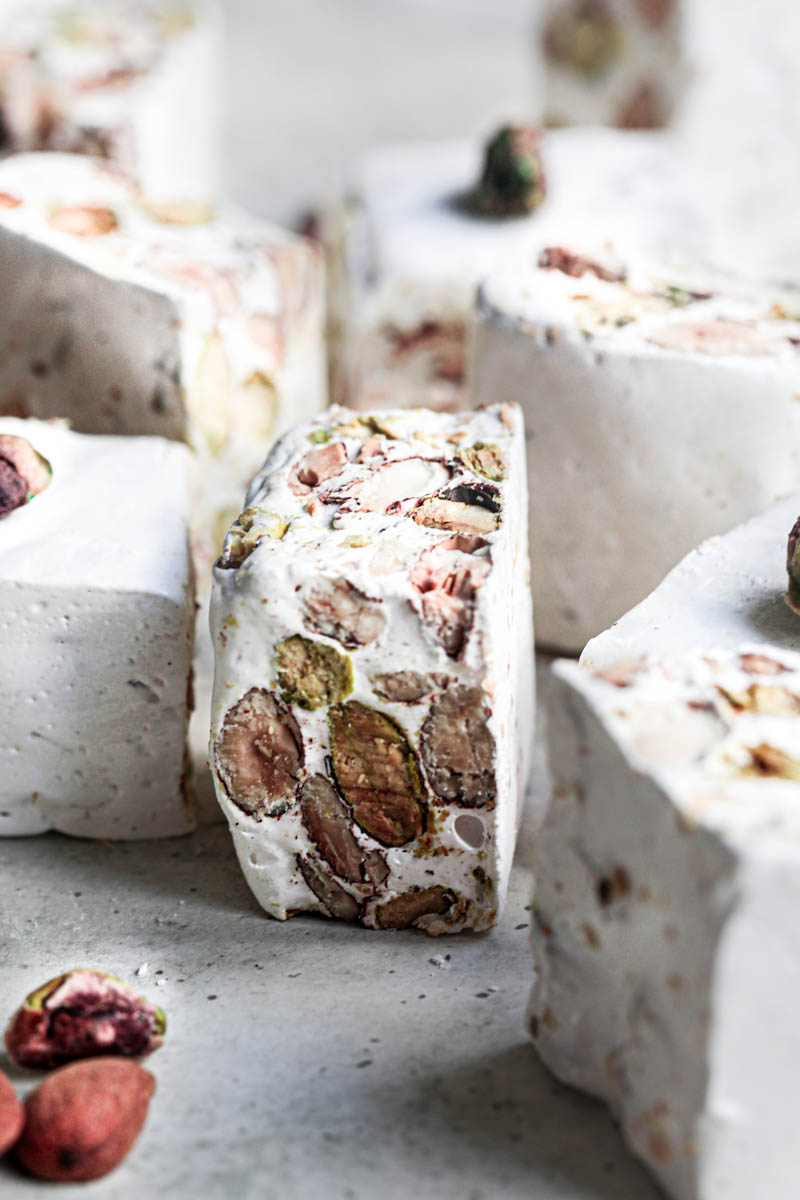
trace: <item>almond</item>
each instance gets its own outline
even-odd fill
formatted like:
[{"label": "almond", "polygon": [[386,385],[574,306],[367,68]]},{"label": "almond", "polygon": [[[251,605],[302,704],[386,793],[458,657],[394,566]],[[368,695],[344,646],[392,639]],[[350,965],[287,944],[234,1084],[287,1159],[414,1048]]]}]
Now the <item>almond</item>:
[{"label": "almond", "polygon": [[144,1125],[150,1099],[155,1089],[155,1080],[150,1073],[131,1060],[106,1057],[72,1063],[55,1071],[44,1080],[26,1100],[26,1125],[15,1151],[18,1162],[33,1176],[54,1181],[79,1182],[101,1178],[116,1168],[128,1154]]}]

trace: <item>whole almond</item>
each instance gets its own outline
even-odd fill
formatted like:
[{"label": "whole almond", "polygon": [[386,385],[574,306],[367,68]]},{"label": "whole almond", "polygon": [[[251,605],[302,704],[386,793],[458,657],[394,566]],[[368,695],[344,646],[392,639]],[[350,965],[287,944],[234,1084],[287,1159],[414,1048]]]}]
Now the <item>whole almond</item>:
[{"label": "whole almond", "polygon": [[0,1156],[4,1155],[18,1140],[22,1131],[25,1121],[25,1110],[10,1081],[4,1073],[0,1070]]},{"label": "whole almond", "polygon": [[150,1073],[131,1060],[113,1057],[101,1057],[72,1063],[55,1071],[44,1080],[27,1099],[25,1128],[15,1150],[18,1162],[31,1174],[39,1178],[57,1181],[88,1181],[104,1177],[121,1163],[135,1142],[145,1122],[149,1101],[155,1089],[155,1080]]}]

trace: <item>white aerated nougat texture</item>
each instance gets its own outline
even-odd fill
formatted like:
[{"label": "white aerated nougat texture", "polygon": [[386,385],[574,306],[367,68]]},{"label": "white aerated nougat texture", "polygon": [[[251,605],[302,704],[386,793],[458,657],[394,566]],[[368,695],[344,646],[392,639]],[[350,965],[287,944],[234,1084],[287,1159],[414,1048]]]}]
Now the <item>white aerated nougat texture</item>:
[{"label": "white aerated nougat texture", "polygon": [[331,233],[332,383],[334,400],[362,409],[420,404],[450,410],[466,406],[467,331],[476,287],[485,276],[502,264],[534,264],[541,247],[557,240],[640,236],[647,243],[684,245],[695,237],[694,219],[685,199],[680,161],[665,133],[623,133],[605,128],[545,131],[540,145],[548,193],[543,205],[530,215],[498,218],[475,212],[473,194],[481,176],[483,149],[477,139],[387,146],[368,155],[356,166],[349,201],[341,205]]},{"label": "white aerated nougat texture", "polygon": [[0,490],[5,498],[14,475],[7,456],[22,438],[48,462],[53,474],[43,491],[0,517],[0,660],[3,664],[3,705],[0,726],[0,835],[36,834],[51,830],[94,838],[127,839],[177,835],[194,827],[186,776],[186,745],[194,621],[194,592],[189,550],[190,467],[188,450],[163,440],[82,436],[57,425],[0,417]]},{"label": "white aerated nougat texture", "polygon": [[322,269],[312,244],[234,210],[215,211],[193,205],[156,206],[143,203],[134,190],[93,160],[73,155],[33,154],[15,156],[0,163],[0,410],[17,415],[68,417],[76,429],[94,433],[153,434],[187,441],[196,452],[201,485],[195,508],[195,527],[201,538],[201,560],[214,561],[227,526],[241,508],[244,491],[275,436],[299,418],[319,411],[325,400]]},{"label": "white aerated nougat texture", "polygon": [[155,202],[215,201],[220,193],[223,96],[221,84],[222,22],[215,0],[39,0],[32,4],[9,0],[0,23],[0,55],[2,59],[2,89],[0,115],[10,148],[16,151],[49,150],[95,155],[133,179],[142,195]]},{"label": "white aerated nougat texture", "polygon": [[800,982],[800,654],[759,643],[731,649],[649,659],[601,677],[572,662],[556,664],[552,711],[547,712],[555,795],[539,842],[533,943],[537,976],[530,1011],[532,1036],[544,1061],[563,1081],[604,1098],[621,1122],[626,1139],[669,1193],[680,1200],[794,1200],[798,1190],[795,1103],[800,1044],[795,1000]]},{"label": "white aerated nougat texture", "polygon": [[256,898],[275,918],[310,909],[376,928],[420,927],[433,934],[491,927],[505,896],[532,747],[532,620],[528,574],[523,430],[518,409],[499,405],[474,414],[449,416],[419,409],[360,416],[338,407],[283,437],[248,494],[249,506],[231,530],[213,576],[212,627],[216,664],[210,755],[218,798],[228,818],[241,864]]},{"label": "white aerated nougat texture", "polygon": [[800,485],[800,356],[797,341],[800,296],[796,291],[763,288],[731,276],[638,258],[587,257],[562,245],[549,247],[535,269],[497,273],[483,285],[478,302],[471,384],[475,403],[498,400],[519,402],[526,417],[537,636],[542,644],[574,651],[647,595],[677,561],[705,539],[752,517]]},{"label": "white aerated nougat texture", "polygon": [[684,51],[681,40],[681,9],[686,0],[547,0],[539,6],[538,41],[542,62],[544,118],[553,125],[610,125],[628,129],[649,129],[668,125],[685,83]]}]

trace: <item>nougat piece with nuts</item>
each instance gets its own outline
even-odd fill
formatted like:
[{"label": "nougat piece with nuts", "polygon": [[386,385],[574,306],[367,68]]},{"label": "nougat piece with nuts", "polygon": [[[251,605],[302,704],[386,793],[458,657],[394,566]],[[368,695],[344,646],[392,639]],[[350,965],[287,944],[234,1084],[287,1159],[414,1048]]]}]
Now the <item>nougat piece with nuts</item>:
[{"label": "nougat piece with nuts", "polygon": [[186,447],[158,438],[87,437],[58,424],[2,417],[0,423],[0,654],[3,665],[3,718],[0,724],[0,836],[37,834],[51,830],[91,838],[126,839],[171,836],[189,831],[194,825],[186,749],[189,716],[194,625],[194,580],[189,547],[190,457]]},{"label": "nougat piece with nuts", "polygon": [[536,264],[497,272],[484,281],[477,301],[471,385],[477,403],[499,397],[519,403],[525,414],[531,499],[530,521],[537,634],[542,644],[575,653],[656,587],[675,564],[709,537],[727,532],[800,487],[800,358],[797,341],[800,300],[797,291],[631,248],[555,243],[543,249]]},{"label": "nougat piece with nuts", "polygon": [[800,1046],[795,1000],[798,977],[797,907],[800,900],[800,654],[768,643],[743,643],[736,647],[647,658],[598,674],[570,661],[557,663],[547,722],[555,795],[540,838],[533,941],[537,975],[529,1013],[531,1034],[544,1061],[563,1080],[604,1099],[621,1123],[625,1138],[670,1195],[682,1200],[747,1200],[758,1194],[790,1200],[798,1189],[793,1105]]},{"label": "nougat piece with nuts", "polygon": [[420,928],[431,934],[487,929],[497,920],[505,894],[530,761],[533,725],[532,617],[528,575],[523,431],[519,410],[505,405],[452,416],[421,409],[360,415],[338,407],[281,438],[251,488],[247,507],[231,528],[214,571],[212,626],[216,665],[210,755],[218,799],[228,819],[239,860],[254,894],[269,914],[280,919],[306,910],[379,929]]},{"label": "nougat piece with nuts", "polygon": [[3,64],[0,115],[7,149],[15,151],[52,150],[91,155],[103,159],[135,181],[141,193],[155,203],[208,203],[217,200],[221,185],[223,16],[215,0],[46,0],[33,5],[10,0],[0,17],[0,60]]},{"label": "nougat piece with nuts", "polygon": [[325,400],[321,264],[312,244],[232,209],[193,204],[154,204],[98,160],[67,154],[20,154],[0,162],[0,411],[16,416],[67,417],[76,430],[94,433],[157,435],[189,443],[199,465],[194,524],[200,565],[214,562],[227,526],[240,509],[246,488],[275,437],[293,422],[320,410]]}]

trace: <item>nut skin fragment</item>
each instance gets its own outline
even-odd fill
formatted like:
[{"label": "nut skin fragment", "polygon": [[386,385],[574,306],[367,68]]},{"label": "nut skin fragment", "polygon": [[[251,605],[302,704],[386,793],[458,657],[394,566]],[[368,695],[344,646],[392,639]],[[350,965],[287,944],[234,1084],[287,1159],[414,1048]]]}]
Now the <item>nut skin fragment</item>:
[{"label": "nut skin fragment", "polygon": [[47,1077],[27,1099],[25,1129],[15,1149],[16,1159],[22,1167],[37,1178],[68,1182],[86,1182],[104,1177],[120,1164],[133,1146],[145,1122],[150,1099],[155,1091],[155,1078],[134,1061],[118,1058],[97,1058],[64,1066]]},{"label": "nut skin fragment", "polygon": [[109,208],[96,206],[66,206],[54,210],[51,214],[49,222],[52,228],[58,231],[84,238],[104,236],[110,234],[118,229],[118,221],[114,212]]},{"label": "nut skin fragment", "polygon": [[430,915],[445,916],[455,903],[455,894],[439,885],[414,892],[409,891],[377,906],[374,912],[374,917],[377,927],[384,929],[404,929],[415,924],[423,917]]},{"label": "nut skin fragment", "polygon": [[389,717],[356,701],[330,708],[328,716],[333,774],[339,790],[352,810],[355,821],[363,831],[386,846],[401,846],[413,840],[423,831],[425,822],[424,792],[415,754],[401,728]]},{"label": "nut skin fragment", "polygon": [[321,775],[317,774],[307,778],[300,791],[301,811],[305,825],[318,851],[337,875],[351,883],[362,882],[364,853],[351,830],[352,813],[329,780]]},{"label": "nut skin fragment", "polygon": [[421,757],[432,789],[440,799],[469,808],[493,808],[496,798],[495,755],[494,741],[488,726],[489,711],[481,689],[463,686],[450,687],[434,701],[420,732]]},{"label": "nut skin fragment", "polygon": [[8,1077],[0,1070],[0,1158],[19,1140],[25,1121],[25,1109],[18,1097]]},{"label": "nut skin fragment", "polygon": [[227,713],[213,749],[213,755],[219,778],[229,797],[244,812],[256,818],[280,816],[293,798],[304,756],[301,731],[290,709],[273,693],[264,689],[252,688]]},{"label": "nut skin fragment", "polygon": [[590,273],[603,282],[624,282],[627,274],[624,270],[614,270],[591,258],[573,252],[565,247],[553,246],[542,249],[538,259],[539,269],[557,270],[572,278],[580,278]]},{"label": "nut skin fragment", "polygon": [[475,196],[475,204],[478,211],[485,215],[497,217],[522,216],[533,212],[542,204],[546,196],[546,181],[541,155],[541,134],[537,125],[507,125],[498,130],[486,145],[482,173]]},{"label": "nut skin fragment", "polygon": [[348,460],[344,443],[339,442],[321,446],[306,453],[296,466],[289,479],[290,490],[297,496],[307,495],[325,481],[338,475]]},{"label": "nut skin fragment", "polygon": [[789,587],[787,597],[787,602],[800,616],[800,516],[789,534],[787,546],[787,570],[789,577]]},{"label": "nut skin fragment", "polygon": [[76,1059],[113,1055],[141,1058],[162,1046],[166,1023],[164,1013],[143,996],[114,976],[94,969],[79,968],[52,979],[28,995],[6,1029],[5,1042],[10,1058],[20,1066],[36,1069],[50,1069]]},{"label": "nut skin fragment", "polygon": [[341,702],[349,695],[353,687],[353,669],[349,658],[332,647],[300,636],[295,635],[280,642],[276,648],[278,671],[278,679],[283,699],[290,704],[294,704],[313,712],[319,707]]},{"label": "nut skin fragment", "polygon": [[399,703],[419,703],[432,693],[446,687],[449,681],[449,676],[439,673],[422,674],[414,671],[403,671],[401,672],[389,672],[373,676],[371,681],[375,694],[384,700]]},{"label": "nut skin fragment", "polygon": [[303,613],[306,623],[316,632],[339,641],[346,648],[352,649],[376,642],[386,630],[386,619],[377,601],[372,600],[342,577],[318,580],[305,590],[303,597]]},{"label": "nut skin fragment", "polygon": [[306,883],[330,916],[351,923],[359,919],[361,912],[360,905],[337,881],[330,873],[323,863],[313,858],[303,858],[298,856],[297,861],[298,867]]}]

